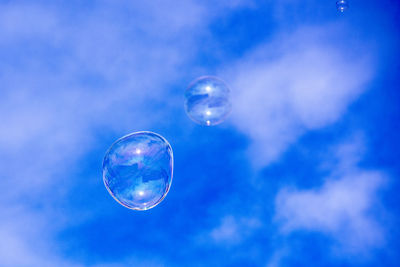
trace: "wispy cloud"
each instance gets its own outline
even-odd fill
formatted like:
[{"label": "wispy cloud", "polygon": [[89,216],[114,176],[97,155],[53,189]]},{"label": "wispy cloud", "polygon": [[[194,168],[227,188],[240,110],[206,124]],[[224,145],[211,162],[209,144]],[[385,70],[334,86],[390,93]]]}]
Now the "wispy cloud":
[{"label": "wispy cloud", "polygon": [[377,170],[367,170],[357,167],[359,149],[364,149],[357,144],[346,143],[336,149],[336,154],[339,158],[338,163],[332,171],[332,175],[326,178],[324,184],[317,188],[305,189],[300,189],[288,187],[281,189],[276,198],[275,215],[283,233],[288,234],[298,231],[307,231],[318,232],[326,234],[336,241],[336,248],[343,253],[354,253],[367,252],[374,248],[381,247],[385,241],[385,233],[383,223],[376,220],[374,214],[380,211],[380,191],[386,183],[386,174]]},{"label": "wispy cloud", "polygon": [[[3,186],[13,190],[6,190],[0,197],[1,236],[0,249],[3,264],[7,266],[73,266],[73,262],[64,259],[54,247],[56,232],[79,220],[60,211],[57,205],[64,202],[63,198],[80,179],[75,173],[82,161],[82,157],[96,147],[99,133],[115,132],[117,136],[133,131],[157,127],[159,122],[174,116],[170,114],[177,106],[182,107],[181,98],[171,93],[171,84],[182,78],[182,69],[186,69],[197,49],[194,44],[197,38],[217,16],[218,11],[208,12],[207,4],[194,1],[176,1],[172,7],[167,1],[128,3],[119,1],[111,4],[101,1],[97,3],[89,3],[90,8],[75,9],[73,5],[17,4],[9,3],[0,5],[1,62],[0,119],[0,155],[2,159],[0,170],[3,176]],[[142,259],[133,259],[126,262],[138,266],[160,266],[158,262]],[[218,9],[241,7],[239,1],[232,7],[230,2],[219,4]],[[81,220],[85,215],[79,214]]]},{"label": "wispy cloud", "polygon": [[[75,218],[71,218],[56,207],[72,185],[80,182],[74,173],[83,155],[95,146],[98,130],[107,125],[106,131],[116,131],[121,135],[133,130],[146,129],[155,123],[168,110],[169,106],[153,111],[149,104],[161,101],[168,95],[168,84],[178,77],[179,69],[194,51],[187,49],[182,51],[185,41],[190,42],[193,35],[187,35],[187,30],[204,23],[198,18],[203,9],[191,2],[182,3],[179,8],[168,8],[167,16],[160,16],[160,5],[167,5],[160,2],[158,6],[140,4],[136,6],[96,5],[89,11],[77,11],[76,18],[73,22],[61,8],[42,5],[1,5],[0,25],[2,52],[1,72],[0,127],[0,143],[2,162],[0,170],[4,178],[3,186],[13,190],[6,190],[1,196],[1,232],[0,253],[3,266],[73,266],[73,262],[64,259],[54,247],[56,233]],[[144,17],[128,24],[117,19],[124,8],[128,8]],[[171,45],[172,36],[182,41],[180,47]]]},{"label": "wispy cloud", "polygon": [[233,89],[234,107],[231,122],[252,140],[249,150],[252,159],[256,166],[264,166],[270,162],[278,159],[281,154],[303,134],[308,130],[315,130],[331,124],[339,119],[349,106],[367,87],[367,82],[373,78],[374,72],[372,60],[369,50],[365,47],[358,52],[350,48],[354,54],[349,51],[344,52],[340,37],[332,38],[332,36],[340,36],[339,31],[340,25],[328,25],[316,27],[303,27],[288,34],[279,35],[272,41],[260,46],[226,70],[225,77],[232,77],[231,84]]},{"label": "wispy cloud", "polygon": [[225,216],[221,221],[220,225],[215,228],[211,230],[210,235],[211,239],[218,244],[225,245],[234,245],[240,243],[243,239],[248,238],[250,234],[254,232],[254,231],[262,226],[261,222],[256,218],[249,218],[243,217],[239,218],[234,216]]},{"label": "wispy cloud", "polygon": [[40,266],[49,267],[57,265],[62,267],[67,266],[76,267],[81,266],[62,257],[57,255],[58,251],[57,247],[51,245],[53,238],[52,234],[56,226],[55,221],[49,222],[49,217],[46,218],[43,214],[28,206],[23,204],[18,205],[13,203],[7,203],[9,206],[2,205],[0,228],[0,254],[2,266]]}]

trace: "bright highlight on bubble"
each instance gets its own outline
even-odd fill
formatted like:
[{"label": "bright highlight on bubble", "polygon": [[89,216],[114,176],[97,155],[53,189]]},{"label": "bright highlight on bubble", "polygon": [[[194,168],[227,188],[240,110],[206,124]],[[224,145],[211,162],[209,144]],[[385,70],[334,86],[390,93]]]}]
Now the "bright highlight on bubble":
[{"label": "bright highlight on bubble", "polygon": [[341,12],[343,12],[349,8],[349,5],[347,0],[338,0],[336,3],[337,10]]},{"label": "bright highlight on bubble", "polygon": [[185,109],[189,117],[198,124],[210,126],[219,124],[225,120],[231,111],[232,107],[230,97],[230,90],[226,84],[219,78],[210,76],[205,76],[199,78],[190,84],[185,93]]},{"label": "bright highlight on bubble", "polygon": [[135,210],[146,210],[152,208],[160,203],[166,196],[171,186],[173,170],[173,154],[172,149],[168,141],[158,134],[151,132],[136,132],[123,137],[117,140],[107,151],[103,161],[103,180],[108,191],[115,200],[125,207]]}]

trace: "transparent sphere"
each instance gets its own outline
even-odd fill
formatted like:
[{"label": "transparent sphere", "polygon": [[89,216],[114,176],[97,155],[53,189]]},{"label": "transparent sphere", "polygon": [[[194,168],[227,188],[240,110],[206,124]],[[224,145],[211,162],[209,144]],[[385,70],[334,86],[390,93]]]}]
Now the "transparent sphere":
[{"label": "transparent sphere", "polygon": [[173,166],[173,154],[172,149],[168,141],[158,134],[151,132],[136,132],[123,137],[117,140],[107,151],[103,161],[103,178],[106,188],[116,201],[128,208],[136,210],[147,210],[159,204],[164,198],[168,192],[172,182]]},{"label": "transparent sphere", "polygon": [[338,11],[343,12],[349,8],[349,5],[347,0],[340,0],[336,2],[336,6]]},{"label": "transparent sphere", "polygon": [[226,84],[221,79],[210,76],[205,76],[199,78],[190,84],[185,93],[185,109],[189,117],[194,121],[202,125],[208,125],[206,126],[216,125],[224,121],[230,113],[232,107],[230,99],[230,90]]}]

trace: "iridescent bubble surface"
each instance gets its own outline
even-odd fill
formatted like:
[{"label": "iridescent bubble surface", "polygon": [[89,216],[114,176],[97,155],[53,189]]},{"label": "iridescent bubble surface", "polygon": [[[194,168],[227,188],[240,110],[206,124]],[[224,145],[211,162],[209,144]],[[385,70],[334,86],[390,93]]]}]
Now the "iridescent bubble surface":
[{"label": "iridescent bubble surface", "polygon": [[185,109],[189,117],[198,124],[210,126],[219,124],[225,120],[231,111],[232,107],[230,97],[230,90],[226,84],[219,78],[210,76],[205,76],[199,78],[190,84],[185,93]]},{"label": "iridescent bubble surface", "polygon": [[347,0],[340,0],[336,2],[336,6],[338,11],[343,12],[349,8],[349,5]]},{"label": "iridescent bubble surface", "polygon": [[123,137],[117,140],[107,151],[103,161],[103,179],[106,187],[110,194],[122,205],[128,208],[136,210],[146,210],[155,206],[161,202],[169,191],[171,185],[173,172],[173,154],[172,149],[168,141],[158,134],[151,132],[136,132]]}]

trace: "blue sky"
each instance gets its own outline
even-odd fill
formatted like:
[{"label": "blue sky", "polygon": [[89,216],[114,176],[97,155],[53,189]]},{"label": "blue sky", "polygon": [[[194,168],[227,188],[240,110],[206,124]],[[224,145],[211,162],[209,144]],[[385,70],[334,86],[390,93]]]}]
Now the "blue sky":
[{"label": "blue sky", "polygon": [[[400,143],[398,137],[400,111],[399,76],[399,26],[400,4],[393,0],[371,1],[351,1],[348,12],[341,14],[336,11],[335,1],[304,0],[254,1],[249,0],[217,1],[49,1],[0,1],[0,168],[4,191],[0,196],[0,266],[91,266],[96,267],[151,266],[398,266],[400,210],[398,206]],[[173,146],[175,168],[171,190],[160,205],[146,212],[137,212],[124,208],[112,199],[103,185],[101,165],[105,151],[119,137],[138,130],[154,131],[164,136]],[[232,90],[233,112],[226,122],[215,127],[203,127],[195,124],[186,116],[183,106],[183,92],[191,81],[202,75],[216,75],[225,80]]]}]

